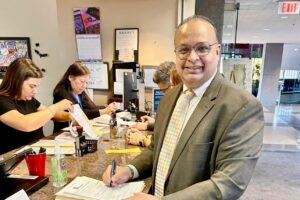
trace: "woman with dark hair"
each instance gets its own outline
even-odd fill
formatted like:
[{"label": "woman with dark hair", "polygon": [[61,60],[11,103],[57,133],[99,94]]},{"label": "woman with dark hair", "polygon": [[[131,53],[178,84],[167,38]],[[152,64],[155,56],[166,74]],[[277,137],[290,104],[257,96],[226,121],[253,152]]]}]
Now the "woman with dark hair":
[{"label": "woman with dark hair", "polygon": [[40,69],[28,58],[18,58],[10,64],[0,86],[0,128],[1,132],[0,149],[0,155],[11,150],[33,142],[43,137],[44,137],[42,127],[50,120],[66,121],[70,119],[70,117],[68,113],[63,110],[72,109],[72,103],[68,100],[63,100],[47,107],[43,105],[37,100],[34,97],[40,84],[43,75]]},{"label": "woman with dark hair", "polygon": [[[106,108],[103,106],[96,106],[92,100],[90,99],[85,90],[90,77],[90,72],[86,65],[76,62],[69,67],[65,73],[62,78],[56,86],[53,92],[53,98],[54,96],[53,104],[63,99],[67,99],[71,101],[75,104],[79,104],[83,111],[87,116],[90,119],[97,117],[103,114],[110,114],[117,109],[114,103],[109,104]],[[54,122],[54,132],[61,130],[63,128],[68,126],[67,122],[62,123],[60,122]]]}]

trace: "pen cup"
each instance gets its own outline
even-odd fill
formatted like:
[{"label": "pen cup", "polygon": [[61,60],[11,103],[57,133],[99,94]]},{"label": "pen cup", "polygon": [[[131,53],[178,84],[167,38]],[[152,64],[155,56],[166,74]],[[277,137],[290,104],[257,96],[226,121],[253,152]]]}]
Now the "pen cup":
[{"label": "pen cup", "polygon": [[29,154],[25,156],[25,159],[27,164],[28,170],[30,175],[35,176],[39,176],[43,177],[45,176],[46,158],[46,153],[41,153],[39,154]]}]

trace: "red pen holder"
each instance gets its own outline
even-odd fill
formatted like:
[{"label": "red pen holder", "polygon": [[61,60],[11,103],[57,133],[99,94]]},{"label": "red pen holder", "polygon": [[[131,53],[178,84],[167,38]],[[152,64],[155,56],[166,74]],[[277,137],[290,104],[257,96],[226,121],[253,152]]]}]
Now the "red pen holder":
[{"label": "red pen holder", "polygon": [[35,176],[39,176],[43,177],[45,176],[46,158],[46,153],[42,153],[38,154],[29,154],[25,156],[25,158],[29,172],[30,175]]}]

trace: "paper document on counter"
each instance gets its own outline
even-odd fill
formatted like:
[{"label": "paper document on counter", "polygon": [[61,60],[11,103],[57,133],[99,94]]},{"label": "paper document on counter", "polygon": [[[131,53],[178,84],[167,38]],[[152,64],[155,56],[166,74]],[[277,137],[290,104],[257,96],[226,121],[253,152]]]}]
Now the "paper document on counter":
[{"label": "paper document on counter", "polygon": [[81,176],[82,177],[77,177],[70,183],[57,193],[55,195],[60,196],[74,198],[78,198],[88,200],[92,200],[90,199],[97,200],[119,200],[130,197],[136,192],[141,192],[145,185],[143,181],[125,183],[115,187],[110,187],[106,186],[103,182],[89,177]]},{"label": "paper document on counter", "polygon": [[[53,140],[39,140],[39,141],[35,143],[24,147],[15,153],[19,153],[27,149],[31,148],[36,152],[38,152],[40,148],[41,147],[46,148],[46,154],[49,155],[54,155],[55,141]],[[61,153],[64,154],[71,154],[71,155],[75,153],[75,146],[74,141],[63,140],[59,140],[59,145],[61,149]]]},{"label": "paper document on counter", "polygon": [[7,198],[4,200],[30,200],[28,196],[24,190],[23,189],[19,191]]},{"label": "paper document on counter", "polygon": [[91,139],[99,139],[100,135],[101,135],[101,131],[95,129],[92,125],[90,121],[82,110],[78,104],[76,104],[72,106],[74,108],[72,112],[70,112],[71,116],[83,127],[83,129]]}]

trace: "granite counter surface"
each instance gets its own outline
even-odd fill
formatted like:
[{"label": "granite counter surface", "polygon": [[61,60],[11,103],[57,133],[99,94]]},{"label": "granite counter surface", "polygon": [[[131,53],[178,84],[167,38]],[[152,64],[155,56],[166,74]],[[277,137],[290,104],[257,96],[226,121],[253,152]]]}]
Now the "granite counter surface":
[{"label": "granite counter surface", "polygon": [[[125,144],[125,139],[117,139],[115,140],[106,141],[100,140],[98,143],[98,150],[95,152],[86,154],[82,157],[77,157],[74,155],[65,156],[66,164],[67,162],[68,178],[69,182],[77,176],[85,176],[100,180],[102,180],[102,175],[108,165],[110,165],[113,159],[115,159],[118,165],[125,165],[140,153],[120,154],[105,154],[104,150],[109,149],[113,149],[132,148],[137,146],[132,146]],[[44,186],[38,190],[30,194],[30,200],[50,200],[55,199],[55,193],[59,191],[62,188],[56,188],[52,186],[51,164],[50,164],[52,155],[47,155],[46,164],[46,169],[45,173],[48,178],[49,176],[49,182]],[[12,172],[11,174],[28,175],[28,170],[24,159]],[[151,180],[149,177],[146,181],[146,187],[144,191],[148,191],[150,186]]]}]

